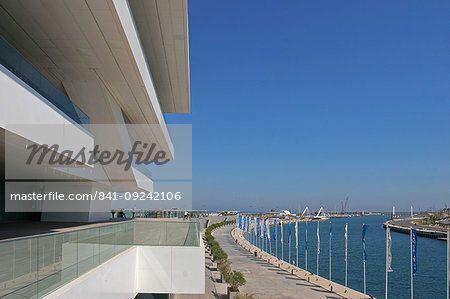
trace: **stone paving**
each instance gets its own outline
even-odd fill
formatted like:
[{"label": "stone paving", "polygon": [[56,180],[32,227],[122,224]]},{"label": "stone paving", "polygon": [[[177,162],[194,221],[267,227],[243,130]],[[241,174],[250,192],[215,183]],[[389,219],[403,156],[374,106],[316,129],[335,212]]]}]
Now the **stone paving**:
[{"label": "stone paving", "polygon": [[303,298],[307,299],[326,298],[364,298],[363,294],[318,276],[282,261],[273,256],[261,251],[244,239],[240,231],[233,226],[226,226],[218,229],[213,233],[223,250],[227,253],[232,264],[232,269],[241,271],[247,281],[246,285],[240,288],[241,293],[254,294],[256,298]]}]

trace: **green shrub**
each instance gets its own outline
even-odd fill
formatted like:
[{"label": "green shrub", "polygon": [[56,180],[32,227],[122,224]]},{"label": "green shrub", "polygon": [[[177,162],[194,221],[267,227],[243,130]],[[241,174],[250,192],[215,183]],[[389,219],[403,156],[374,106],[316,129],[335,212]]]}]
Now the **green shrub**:
[{"label": "green shrub", "polygon": [[218,261],[227,260],[228,258],[227,254],[221,249],[217,249],[219,250],[215,250],[217,251],[213,253],[214,259]]},{"label": "green shrub", "polygon": [[241,272],[237,271],[234,270],[234,271],[227,273],[224,277],[226,281],[226,282],[230,284],[230,290],[234,292],[238,292],[239,291],[239,287],[245,285],[246,281]]},{"label": "green shrub", "polygon": [[[238,288],[246,283],[246,281],[241,272],[237,271],[231,271],[231,264],[228,260],[228,256],[226,252],[221,248],[219,243],[215,239],[212,235],[212,231],[217,228],[224,225],[233,224],[237,221],[233,220],[229,221],[213,224],[205,230],[205,238],[208,244],[212,254],[214,258],[218,264],[218,268],[223,275],[226,282],[230,284],[232,291],[238,291]],[[251,299],[255,296],[246,294],[251,297],[242,297],[244,298]]]},{"label": "green shrub", "polygon": [[231,270],[231,264],[230,262],[226,260],[221,260],[223,261],[218,262],[218,268],[220,272],[224,275],[228,274]]}]

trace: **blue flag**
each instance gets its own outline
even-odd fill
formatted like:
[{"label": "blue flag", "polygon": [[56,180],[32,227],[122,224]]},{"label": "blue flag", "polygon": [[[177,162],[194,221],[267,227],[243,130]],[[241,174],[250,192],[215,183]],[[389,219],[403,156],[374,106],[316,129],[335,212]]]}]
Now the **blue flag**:
[{"label": "blue flag", "polygon": [[305,222],[305,249],[307,252],[308,245],[307,247],[308,243],[307,238],[308,233],[308,229],[307,222]]},{"label": "blue flag", "polygon": [[367,260],[366,248],[365,239],[365,235],[367,230],[367,226],[364,224],[363,223],[362,232],[362,242],[363,254],[363,258],[364,264]]},{"label": "blue flag", "polygon": [[330,256],[332,256],[332,247],[333,249],[332,242],[332,225],[330,221],[330,233],[329,231],[330,237]]},{"label": "blue flag", "polygon": [[277,221],[275,218],[274,223],[274,239],[276,242],[277,238]]},{"label": "blue flag", "polygon": [[259,222],[260,224],[260,220],[261,219],[257,218],[257,237],[261,236],[260,235],[260,227]]},{"label": "blue flag", "polygon": [[413,273],[413,277],[417,271],[417,258],[416,254],[417,246],[417,233],[415,229],[412,229],[411,234],[412,257]]},{"label": "blue flag", "polygon": [[263,230],[264,228],[264,238],[267,238],[267,233],[266,220],[268,219],[264,219]]},{"label": "blue flag", "polygon": [[247,216],[247,232],[250,232],[250,218],[251,217]]},{"label": "blue flag", "polygon": [[243,216],[239,215],[239,228],[242,228],[242,217]]}]

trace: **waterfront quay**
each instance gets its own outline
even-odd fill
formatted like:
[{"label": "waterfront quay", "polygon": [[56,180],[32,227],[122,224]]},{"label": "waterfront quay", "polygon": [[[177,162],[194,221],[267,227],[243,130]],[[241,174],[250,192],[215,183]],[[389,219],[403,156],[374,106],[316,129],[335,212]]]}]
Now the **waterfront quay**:
[{"label": "waterfront quay", "polygon": [[[244,273],[247,280],[251,279],[249,275],[258,276],[258,280],[251,289],[246,290],[246,292],[258,294],[257,298],[356,298],[374,298],[317,275],[288,263],[260,249],[253,245],[245,239],[240,229],[235,228],[231,231],[231,235],[235,243],[244,249],[248,252],[248,259],[258,259],[257,264],[262,265],[259,269],[258,273],[250,272]],[[275,282],[281,274],[284,278],[284,282],[295,282],[286,288],[280,286]],[[286,292],[283,296],[275,296],[272,294],[280,294]],[[252,285],[250,283],[244,287],[248,288]]]},{"label": "waterfront quay", "polygon": [[423,218],[399,218],[390,220],[384,222],[383,227],[386,228],[389,224],[390,229],[397,232],[409,234],[411,229],[416,229],[418,235],[424,237],[437,239],[442,240],[447,240],[447,234],[449,230],[447,228],[425,225],[415,224]]}]

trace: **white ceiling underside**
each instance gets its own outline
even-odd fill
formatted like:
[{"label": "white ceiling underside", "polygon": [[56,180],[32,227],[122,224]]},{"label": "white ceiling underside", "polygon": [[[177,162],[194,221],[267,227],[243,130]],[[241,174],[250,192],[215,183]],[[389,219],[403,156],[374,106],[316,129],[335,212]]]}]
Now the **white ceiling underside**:
[{"label": "white ceiling underside", "polygon": [[188,35],[187,0],[128,0],[134,16],[135,22],[139,32],[142,46],[151,67],[151,73],[157,89],[163,111],[173,113],[190,113],[189,64],[189,48]]},{"label": "white ceiling underside", "polygon": [[[81,92],[69,87],[80,86],[87,88],[95,82],[105,87],[134,124],[161,124],[161,132],[152,132],[161,146],[174,153],[162,112],[189,112],[189,79],[187,17],[186,0],[130,0],[129,5],[126,0],[0,0],[0,34],[7,40],[59,88],[69,96],[75,104],[88,114],[93,122],[108,123],[108,118],[100,114],[111,114],[107,109],[92,109],[96,105],[102,106],[99,99],[93,96],[88,99],[70,95]],[[124,16],[131,21],[132,35],[137,40],[137,45],[130,40],[130,26],[124,26]],[[88,90],[84,90],[83,94],[91,94]],[[134,26],[139,28],[137,33]]]}]

